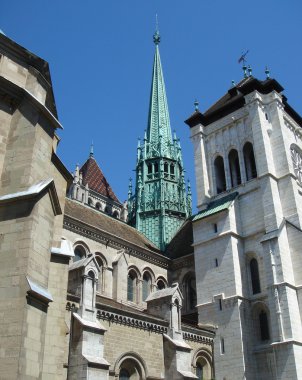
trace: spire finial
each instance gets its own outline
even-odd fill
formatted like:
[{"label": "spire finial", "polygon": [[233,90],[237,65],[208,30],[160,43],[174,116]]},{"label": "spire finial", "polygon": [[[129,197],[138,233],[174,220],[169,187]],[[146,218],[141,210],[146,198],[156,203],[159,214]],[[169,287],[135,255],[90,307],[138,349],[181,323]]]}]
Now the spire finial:
[{"label": "spire finial", "polygon": [[160,37],[158,23],[158,17],[156,13],[156,21],[155,32],[153,36],[153,40],[156,46],[157,45],[160,43]]},{"label": "spire finial", "polygon": [[197,99],[195,99],[194,103],[195,111],[198,111],[199,107],[199,103]]},{"label": "spire finial", "polygon": [[266,79],[269,79],[270,77],[270,71],[266,65],[265,71],[266,77]]},{"label": "spire finial", "polygon": [[233,82],[231,82],[233,87],[236,87],[236,84],[234,80],[231,81]]},{"label": "spire finial", "polygon": [[252,70],[251,65],[248,65],[248,69],[247,67],[248,72],[248,76],[252,76]]},{"label": "spire finial", "polygon": [[247,67],[245,63],[242,67],[244,76],[244,78],[247,78]]},{"label": "spire finial", "polygon": [[94,150],[93,139],[91,144],[90,151],[90,157],[93,157],[94,155]]}]

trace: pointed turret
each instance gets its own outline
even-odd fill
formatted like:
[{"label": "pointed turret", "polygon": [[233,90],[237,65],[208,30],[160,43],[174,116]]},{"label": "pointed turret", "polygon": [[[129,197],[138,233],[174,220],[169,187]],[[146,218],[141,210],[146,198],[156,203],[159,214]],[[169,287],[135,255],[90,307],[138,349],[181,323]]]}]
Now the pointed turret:
[{"label": "pointed turret", "polygon": [[184,172],[180,143],[175,133],[173,141],[171,130],[169,113],[164,80],[159,51],[160,36],[157,30],[153,37],[155,45],[155,51],[153,67],[147,130],[144,135],[143,146],[139,140],[137,151],[136,176],[136,186],[134,195],[128,193],[128,222],[148,237],[159,249],[164,250],[188,215],[187,196],[185,187]]},{"label": "pointed turret", "polygon": [[154,36],[154,42],[156,46],[154,58],[151,91],[148,122],[147,133],[147,138],[151,144],[150,148],[155,151],[158,150],[159,136],[162,136],[162,145],[165,150],[169,150],[171,143],[171,133],[170,120],[167,101],[165,86],[161,63],[159,49],[160,36],[158,30]]}]

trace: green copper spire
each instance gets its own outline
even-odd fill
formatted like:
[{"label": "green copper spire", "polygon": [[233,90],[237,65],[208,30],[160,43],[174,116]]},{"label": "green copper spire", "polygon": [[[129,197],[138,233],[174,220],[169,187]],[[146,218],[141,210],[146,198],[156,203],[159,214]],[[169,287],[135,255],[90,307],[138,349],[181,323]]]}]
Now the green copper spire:
[{"label": "green copper spire", "polygon": [[143,233],[160,249],[164,250],[187,217],[191,214],[191,194],[186,195],[186,189],[181,149],[179,140],[174,131],[174,139],[172,137],[166,92],[159,51],[160,36],[157,28],[153,38],[155,45],[155,51],[153,67],[148,122],[143,141],[139,141],[137,149],[135,192],[132,196],[132,184],[130,184],[128,194],[128,223],[134,226]]},{"label": "green copper spire", "polygon": [[158,31],[156,31],[153,38],[156,46],[154,58],[151,91],[147,132],[147,137],[155,152],[159,150],[159,136],[162,136],[163,149],[168,149],[171,138],[171,131],[169,114],[164,80],[159,51],[160,36]]}]

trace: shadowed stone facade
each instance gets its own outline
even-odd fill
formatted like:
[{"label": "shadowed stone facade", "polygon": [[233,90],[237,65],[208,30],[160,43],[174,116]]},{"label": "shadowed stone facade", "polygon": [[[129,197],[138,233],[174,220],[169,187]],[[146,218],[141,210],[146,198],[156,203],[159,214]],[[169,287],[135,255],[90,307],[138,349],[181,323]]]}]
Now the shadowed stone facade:
[{"label": "shadowed stone facade", "polygon": [[[59,138],[55,131],[62,128],[57,117],[48,64],[0,33],[0,321],[0,379],[7,379],[177,379],[197,378],[195,374],[203,367],[204,379],[210,379],[214,376],[213,355],[213,330],[198,328],[194,302],[195,276],[191,248],[184,260],[181,246],[171,243],[170,248],[174,253],[169,257],[136,229],[126,224],[127,212],[125,206],[118,201],[92,155],[72,177],[55,153]],[[192,228],[189,222],[189,234],[192,239]],[[190,278],[190,288],[186,282]],[[187,296],[193,300],[188,303]]]}]

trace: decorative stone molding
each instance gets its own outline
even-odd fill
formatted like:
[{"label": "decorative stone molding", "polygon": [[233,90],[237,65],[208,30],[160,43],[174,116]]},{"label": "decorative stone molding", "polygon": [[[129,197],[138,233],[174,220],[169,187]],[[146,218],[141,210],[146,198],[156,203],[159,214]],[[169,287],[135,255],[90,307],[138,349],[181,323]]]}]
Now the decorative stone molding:
[{"label": "decorative stone molding", "polygon": [[121,239],[110,234],[87,225],[70,217],[65,215],[64,220],[63,227],[65,229],[88,238],[116,249],[124,249],[126,254],[132,255],[148,262],[158,265],[163,268],[168,268],[171,261],[170,259],[163,256],[157,255],[150,251],[145,250],[142,247],[140,251],[133,244],[125,242]]},{"label": "decorative stone molding", "polygon": [[213,338],[206,337],[202,335],[197,334],[190,332],[183,331],[183,338],[186,340],[193,341],[199,343],[203,343],[209,345],[213,345],[214,341]]},{"label": "decorative stone molding", "polygon": [[111,323],[126,325],[131,327],[140,329],[150,331],[157,333],[166,333],[167,331],[167,327],[162,325],[150,322],[144,321],[143,319],[135,318],[116,313],[103,310],[98,310],[97,313],[97,318],[100,319],[109,321]]}]

